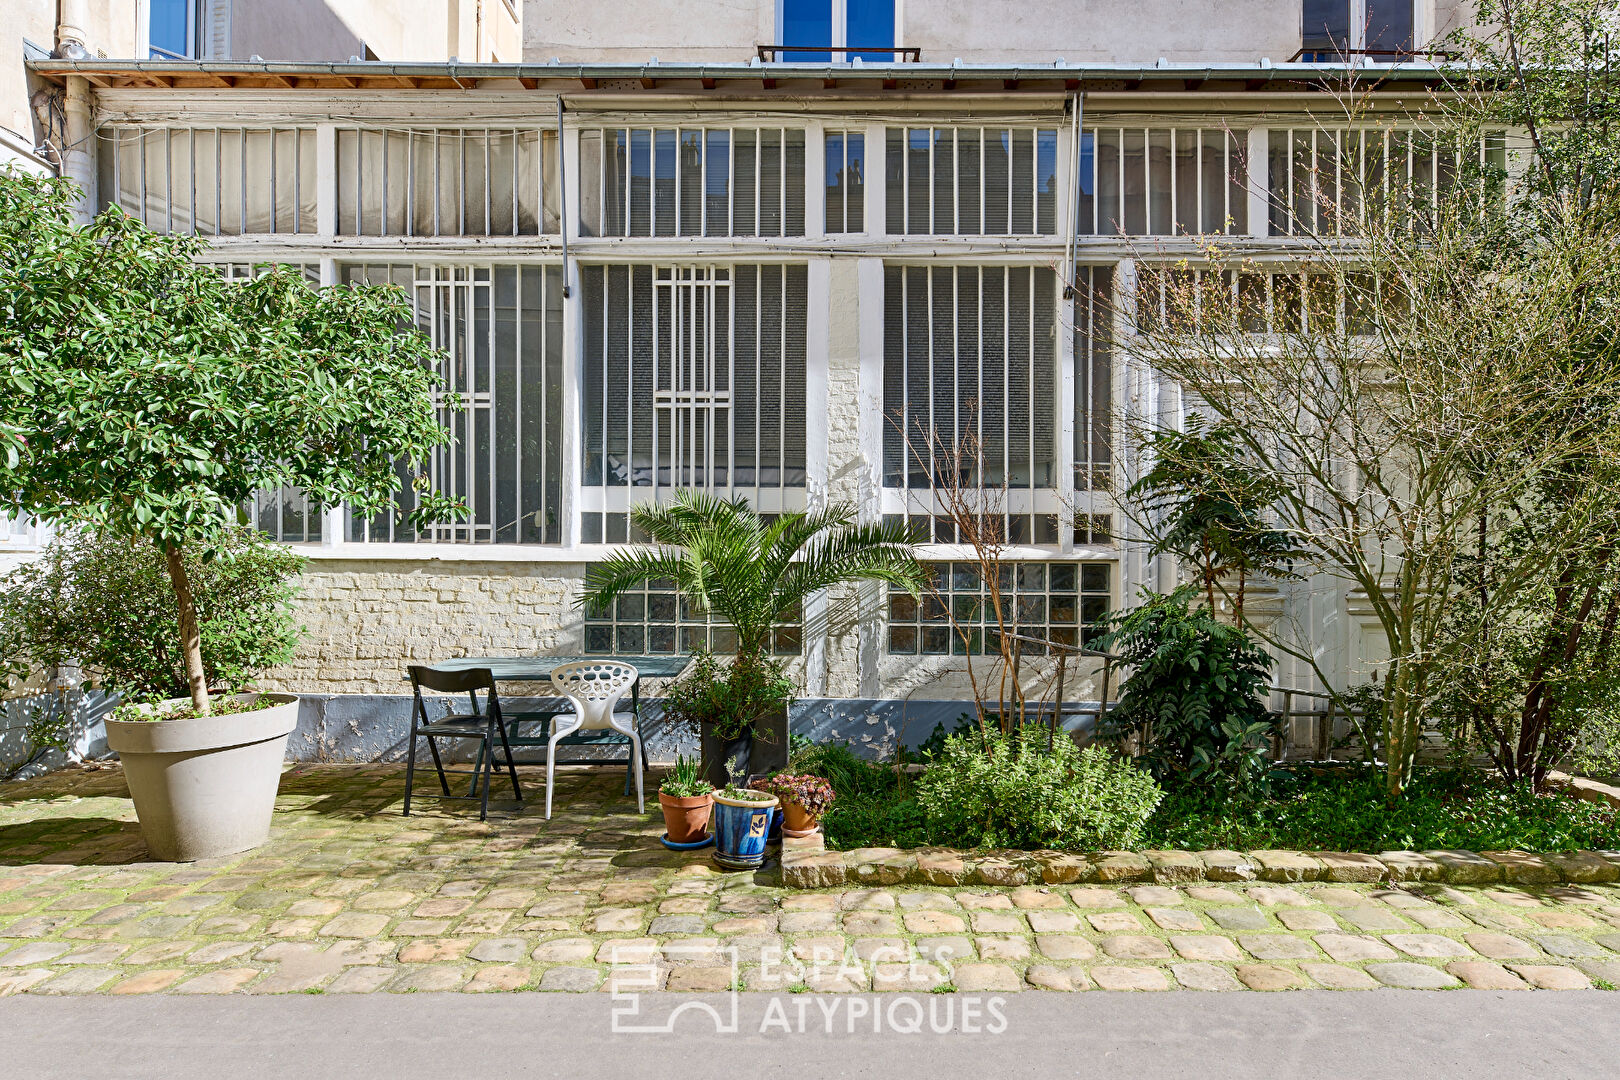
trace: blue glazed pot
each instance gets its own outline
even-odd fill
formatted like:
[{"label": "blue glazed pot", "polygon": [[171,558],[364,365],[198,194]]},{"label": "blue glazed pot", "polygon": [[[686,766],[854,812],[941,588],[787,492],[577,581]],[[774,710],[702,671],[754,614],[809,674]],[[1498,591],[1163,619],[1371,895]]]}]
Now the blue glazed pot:
[{"label": "blue glazed pot", "polygon": [[773,797],[767,802],[747,802],[727,797],[716,791],[711,824],[715,842],[714,860],[721,866],[730,869],[752,869],[762,866],[771,824],[777,808],[777,800]]}]

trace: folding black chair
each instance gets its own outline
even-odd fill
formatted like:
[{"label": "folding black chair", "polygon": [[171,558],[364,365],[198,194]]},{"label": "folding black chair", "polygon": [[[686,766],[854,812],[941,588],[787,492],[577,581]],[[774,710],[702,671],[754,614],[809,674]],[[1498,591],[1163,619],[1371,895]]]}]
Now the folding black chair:
[{"label": "folding black chair", "polygon": [[[487,820],[490,777],[496,765],[505,765],[509,772],[517,801],[523,801],[505,723],[502,716],[494,678],[487,668],[445,671],[423,666],[411,666],[409,670],[414,698],[407,764],[407,782],[403,812],[408,817],[413,794],[417,738],[426,738],[441,783],[442,795],[429,797],[480,802],[480,820]],[[481,746],[472,772],[446,770],[436,742],[440,738],[477,740]],[[423,689],[446,693],[468,693],[470,713],[452,713],[435,720],[429,720],[422,693]],[[452,795],[446,779],[448,775],[471,776],[468,795]],[[480,713],[477,696],[479,690],[487,691],[487,708]],[[494,745],[497,737],[505,753],[504,760],[496,760]],[[482,793],[478,794],[480,776],[482,780]]]}]

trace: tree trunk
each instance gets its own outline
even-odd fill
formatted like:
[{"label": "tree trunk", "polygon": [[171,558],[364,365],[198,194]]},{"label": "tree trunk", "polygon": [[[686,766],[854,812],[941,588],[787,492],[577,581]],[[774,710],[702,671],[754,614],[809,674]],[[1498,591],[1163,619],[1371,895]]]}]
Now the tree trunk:
[{"label": "tree trunk", "polygon": [[177,601],[182,651],[191,702],[199,715],[210,715],[210,706],[200,644],[200,630],[190,581],[184,567],[181,550],[178,545],[165,545],[168,572]]}]

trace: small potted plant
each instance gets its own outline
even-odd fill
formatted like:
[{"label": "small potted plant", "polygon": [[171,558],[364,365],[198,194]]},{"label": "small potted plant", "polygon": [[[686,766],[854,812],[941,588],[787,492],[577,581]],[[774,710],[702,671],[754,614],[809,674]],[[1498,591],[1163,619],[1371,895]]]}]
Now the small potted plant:
[{"label": "small potted plant", "polygon": [[661,784],[659,798],[666,826],[665,842],[671,846],[697,846],[708,843],[708,824],[713,803],[713,787],[702,777],[700,761],[678,754],[675,766]]},{"label": "small potted plant", "polygon": [[753,869],[763,865],[770,824],[778,804],[777,797],[766,792],[745,788],[731,787],[714,793],[714,813],[715,861],[726,869]]},{"label": "small potted plant", "polygon": [[835,794],[829,782],[821,776],[781,773],[757,780],[750,786],[771,794],[781,801],[784,815],[783,834],[795,838],[811,835],[817,830],[821,818],[833,802]]}]

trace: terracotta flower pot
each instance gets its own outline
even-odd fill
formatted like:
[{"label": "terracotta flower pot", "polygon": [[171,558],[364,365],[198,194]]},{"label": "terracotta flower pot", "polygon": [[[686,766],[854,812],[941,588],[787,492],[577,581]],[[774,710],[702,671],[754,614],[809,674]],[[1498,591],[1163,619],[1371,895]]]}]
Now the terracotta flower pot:
[{"label": "terracotta flower pot", "polygon": [[797,801],[791,800],[784,805],[784,819],[783,830],[786,835],[797,837],[808,836],[816,830],[819,820],[819,815],[812,814]]},{"label": "terracotta flower pot", "polygon": [[706,834],[712,806],[712,796],[708,794],[681,798],[674,797],[660,791],[659,798],[666,825],[666,831],[669,841],[676,844],[693,843],[704,838]]}]

